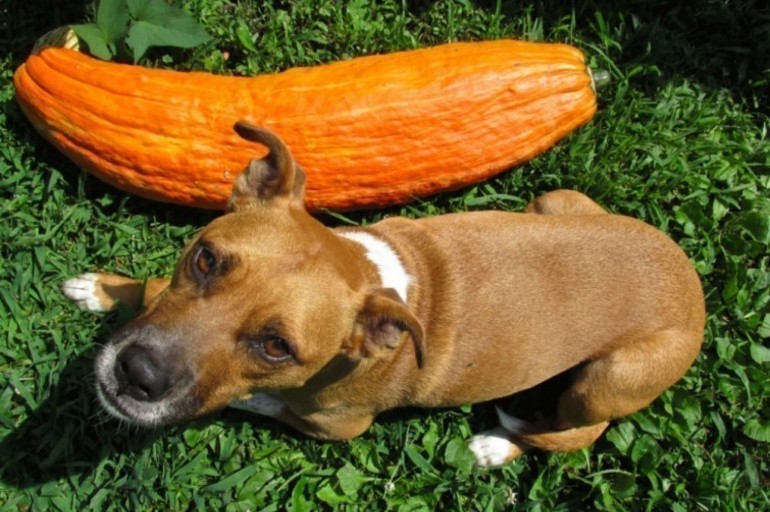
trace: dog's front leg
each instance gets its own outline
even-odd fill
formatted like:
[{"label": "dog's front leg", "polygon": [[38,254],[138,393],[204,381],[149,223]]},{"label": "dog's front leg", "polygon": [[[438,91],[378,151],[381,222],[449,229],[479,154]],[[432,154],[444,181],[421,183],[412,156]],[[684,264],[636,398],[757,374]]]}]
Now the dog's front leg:
[{"label": "dog's front leg", "polygon": [[289,426],[310,437],[323,440],[347,440],[359,435],[369,428],[375,416],[367,414],[359,415],[344,414],[340,415],[327,412],[316,413],[308,417],[299,416],[280,398],[264,393],[255,393],[249,399],[235,400],[228,406],[238,409],[273,418]]},{"label": "dog's front leg", "polygon": [[70,279],[61,284],[61,290],[64,295],[82,309],[97,312],[114,310],[119,302],[131,308],[137,310],[150,303],[169,285],[169,279],[157,279],[139,280],[116,275],[95,273],[86,273]]}]

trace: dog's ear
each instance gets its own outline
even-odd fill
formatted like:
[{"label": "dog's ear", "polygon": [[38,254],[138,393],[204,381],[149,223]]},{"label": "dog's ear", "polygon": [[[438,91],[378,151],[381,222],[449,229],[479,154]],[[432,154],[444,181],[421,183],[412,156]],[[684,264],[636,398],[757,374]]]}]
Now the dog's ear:
[{"label": "dog's ear", "polygon": [[252,160],[247,167],[234,181],[232,194],[227,205],[227,211],[234,211],[255,206],[267,204],[274,201],[285,202],[297,201],[300,205],[304,199],[305,177],[304,173],[295,162],[289,150],[280,138],[272,132],[240,120],[234,125],[234,129],[238,135],[247,140],[259,143],[267,147],[269,153],[261,159]]},{"label": "dog's ear", "polygon": [[368,294],[365,298],[363,306],[359,312],[354,335],[344,347],[344,352],[349,356],[355,359],[359,359],[376,356],[384,351],[397,348],[402,342],[406,334],[411,338],[413,344],[418,368],[424,368],[426,358],[426,351],[423,328],[420,322],[411,312],[394,289],[388,288],[376,290]]}]

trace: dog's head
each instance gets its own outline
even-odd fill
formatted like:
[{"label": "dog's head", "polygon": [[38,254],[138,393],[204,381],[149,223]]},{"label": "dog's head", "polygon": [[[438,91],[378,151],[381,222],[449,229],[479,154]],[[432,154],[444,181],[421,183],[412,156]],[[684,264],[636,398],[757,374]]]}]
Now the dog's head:
[{"label": "dog's head", "polygon": [[169,286],[138,318],[115,334],[96,360],[97,390],[106,409],[123,420],[150,426],[182,421],[222,408],[234,400],[257,391],[279,392],[314,385],[307,382],[331,382],[345,375],[314,377],[340,369],[330,361],[343,358],[353,362],[345,368],[371,361],[411,336],[419,354],[423,336],[420,324],[392,290],[371,287],[356,264],[349,241],[334,234],[306,212],[303,203],[305,176],[279,138],[270,132],[242,122],[234,127],[239,136],[266,146],[270,152],[262,159],[254,160],[235,181],[226,214],[209,224],[185,249]]}]

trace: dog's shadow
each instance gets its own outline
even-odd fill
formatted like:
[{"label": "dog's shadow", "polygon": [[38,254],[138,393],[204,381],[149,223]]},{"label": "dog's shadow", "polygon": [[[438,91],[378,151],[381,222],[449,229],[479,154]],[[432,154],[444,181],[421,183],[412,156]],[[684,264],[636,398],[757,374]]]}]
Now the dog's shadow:
[{"label": "dog's shadow", "polygon": [[27,418],[0,442],[0,482],[21,489],[32,487],[70,475],[88,472],[96,467],[106,458],[116,451],[137,451],[145,448],[161,435],[161,431],[132,429],[108,418],[99,408],[93,388],[89,382],[91,378],[94,349],[69,362],[60,374],[58,381],[50,390],[50,394],[36,409],[29,412]]},{"label": "dog's shadow", "polygon": [[[57,383],[51,388],[48,398],[27,414],[27,418],[0,442],[0,483],[18,489],[29,489],[66,478],[93,473],[107,461],[116,457],[147,451],[154,443],[163,443],[165,438],[178,432],[179,427],[152,429],[129,426],[107,415],[98,403],[93,386],[93,364],[96,348],[72,360],[61,372]],[[228,428],[235,428],[243,422],[254,421],[254,414],[226,408],[223,412],[188,423],[187,427],[204,426],[216,421]],[[399,409],[385,414],[377,420],[386,424],[428,414],[430,411],[419,409]],[[270,430],[277,436],[287,435],[291,438],[303,439],[300,434],[272,419],[258,416],[261,427]]]},{"label": "dog's shadow", "polygon": [[[34,410],[29,412],[27,418],[6,437],[0,441],[0,480],[3,484],[20,489],[33,488],[62,478],[91,473],[101,466],[105,460],[121,455],[142,452],[157,442],[161,442],[179,426],[152,430],[128,426],[108,416],[98,404],[93,386],[93,362],[97,348],[92,348],[70,361],[60,374],[58,381],[51,389],[48,398]],[[251,421],[251,414],[226,408],[224,413],[198,420],[192,425],[205,425],[215,420],[233,427],[244,421]],[[408,420],[412,418],[431,414],[430,410],[406,408],[390,411],[378,417],[377,422],[387,424]],[[485,404],[474,410],[474,429],[491,428],[496,422],[491,404]],[[293,437],[301,435],[273,420],[259,417],[264,428]],[[539,393],[545,390],[552,395],[552,390],[538,386],[532,392],[535,402],[541,404],[552,400],[543,400]],[[530,394],[523,394],[516,400],[520,404]]]},{"label": "dog's shadow", "polygon": [[[247,413],[229,409],[188,423],[184,426],[174,426],[152,429],[128,425],[108,415],[98,402],[93,383],[93,363],[98,348],[93,348],[71,360],[59,374],[58,382],[50,388],[48,397],[33,410],[29,411],[26,419],[0,441],[0,483],[18,489],[30,489],[59,480],[92,473],[109,460],[146,451],[156,443],[163,443],[168,437],[178,434],[180,429],[187,427],[204,427],[213,422],[224,423],[226,428],[234,428],[253,417]],[[282,427],[277,421],[260,417],[265,427],[278,433]]]}]

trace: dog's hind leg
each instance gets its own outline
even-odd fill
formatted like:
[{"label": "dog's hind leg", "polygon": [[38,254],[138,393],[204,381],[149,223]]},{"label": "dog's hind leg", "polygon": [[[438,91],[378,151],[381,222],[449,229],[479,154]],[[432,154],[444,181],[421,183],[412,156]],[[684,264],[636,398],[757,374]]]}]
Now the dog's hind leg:
[{"label": "dog's hind leg", "polygon": [[526,213],[556,215],[584,215],[607,214],[605,210],[587,196],[579,192],[571,190],[562,189],[549,192],[534,199],[525,207],[524,212]]},{"label": "dog's hind leg", "polygon": [[610,422],[602,422],[594,425],[563,430],[554,430],[552,426],[543,425],[539,422],[535,424],[527,422],[504,413],[498,406],[497,411],[501,426],[478,434],[471,438],[468,445],[476,457],[477,465],[482,467],[497,466],[509,463],[530,449],[538,449],[546,451],[567,452],[574,451],[590,445],[599,438]]},{"label": "dog's hind leg", "polygon": [[506,414],[498,408],[498,416],[503,426],[486,431],[472,437],[468,445],[476,457],[477,465],[482,467],[497,466],[509,463],[527,451],[534,448],[546,451],[565,452],[575,451],[590,445],[599,438],[610,422],[604,422],[594,425],[564,430],[542,430],[540,424],[532,424]]},{"label": "dog's hind leg", "polygon": [[559,398],[555,417],[529,423],[508,415],[497,409],[502,428],[483,433],[471,439],[469,446],[476,455],[478,465],[503,465],[531,448],[560,452],[577,450],[593,443],[607,427],[610,421],[631,414],[646,406],[683,376],[698,353],[702,337],[701,332],[686,332],[672,329],[633,339],[623,340],[616,349],[597,359],[578,366],[572,371],[571,382]]},{"label": "dog's hind leg", "polygon": [[120,303],[137,310],[153,301],[169,284],[168,279],[157,279],[139,280],[116,275],[95,273],[86,273],[65,281],[60,287],[63,294],[82,309],[90,311],[101,312],[113,310]]},{"label": "dog's hind leg", "polygon": [[572,382],[559,398],[557,409],[557,422],[559,427],[578,427],[592,425],[628,415],[646,406],[681,378],[697,356],[702,342],[702,331],[684,331],[677,329],[668,329],[655,333],[624,340],[612,351],[601,357],[577,367],[572,374]]}]

